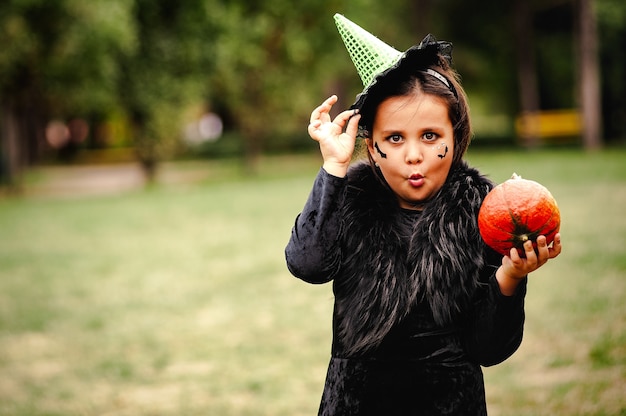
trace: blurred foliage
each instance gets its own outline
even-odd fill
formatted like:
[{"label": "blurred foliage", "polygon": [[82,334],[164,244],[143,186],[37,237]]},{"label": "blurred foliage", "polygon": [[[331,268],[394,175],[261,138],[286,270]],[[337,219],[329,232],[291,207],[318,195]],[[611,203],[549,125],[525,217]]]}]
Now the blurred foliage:
[{"label": "blurred foliage", "polygon": [[3,46],[0,55],[0,96],[3,102],[10,100],[21,105],[25,99],[34,100],[31,105],[45,108],[48,117],[66,117],[75,112],[102,111],[115,105],[120,57],[131,53],[137,44],[133,31],[134,25],[130,13],[132,4],[124,0],[97,0],[86,3],[79,0],[9,0],[0,3],[0,42]]},{"label": "blurred foliage", "polygon": [[619,0],[596,0],[600,37],[601,35],[600,50],[602,61],[602,80],[603,113],[605,120],[605,136],[609,139],[625,141],[626,133],[626,11],[626,2]]},{"label": "blurred foliage", "polygon": [[119,98],[132,123],[137,153],[151,179],[157,162],[171,153],[172,143],[181,129],[182,117],[185,108],[202,99],[206,94],[206,74],[212,71],[213,44],[210,39],[215,38],[216,28],[211,22],[212,1],[190,0],[182,2],[166,0],[136,0],[131,18],[134,22],[137,45],[133,53],[120,58],[120,81]]},{"label": "blurred foliage", "polygon": [[[453,40],[455,65],[462,75],[477,121],[477,133],[511,137],[513,117],[519,112],[512,2],[486,0],[477,14],[473,3],[460,0],[350,0],[302,0],[298,4],[285,0],[266,2],[243,0],[92,0],[5,0],[0,5],[0,133],[5,143],[12,127],[18,134],[25,164],[38,162],[46,148],[42,132],[49,120],[82,117],[94,126],[106,124],[111,118],[127,120],[138,156],[148,169],[179,150],[182,126],[201,112],[214,111],[223,118],[228,139],[241,143],[215,143],[217,147],[240,149],[252,160],[266,149],[293,150],[303,146],[305,126],[312,108],[333,92],[340,96],[340,107],[348,106],[362,87],[333,24],[332,14],[340,12],[400,50],[405,50],[430,32],[440,39]],[[576,0],[530,1],[542,109],[578,107],[575,38]],[[596,0],[594,4],[598,20],[606,138],[623,141],[626,136],[626,91],[624,46],[626,42],[626,3],[620,0]],[[107,145],[91,137],[85,146]]]}]

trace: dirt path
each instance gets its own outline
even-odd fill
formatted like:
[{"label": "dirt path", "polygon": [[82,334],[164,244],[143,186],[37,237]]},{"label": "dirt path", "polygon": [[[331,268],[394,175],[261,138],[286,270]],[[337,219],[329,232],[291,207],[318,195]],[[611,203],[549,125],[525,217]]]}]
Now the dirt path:
[{"label": "dirt path", "polygon": [[[30,197],[75,197],[105,195],[117,194],[139,189],[145,186],[144,176],[138,164],[134,163],[118,163],[116,164],[94,165],[58,166],[37,167],[30,172],[24,186],[24,195]],[[182,185],[199,182],[209,177],[209,170],[206,165],[198,163],[181,167],[180,164],[164,163],[160,168],[157,180],[159,184],[168,185]]]}]

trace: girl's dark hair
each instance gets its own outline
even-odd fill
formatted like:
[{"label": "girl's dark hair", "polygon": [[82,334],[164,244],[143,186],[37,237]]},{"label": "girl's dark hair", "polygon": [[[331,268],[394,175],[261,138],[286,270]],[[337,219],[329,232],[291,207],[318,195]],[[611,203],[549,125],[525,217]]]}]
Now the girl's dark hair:
[{"label": "girl's dark hair", "polygon": [[[378,106],[388,98],[422,93],[438,97],[448,106],[448,113],[454,132],[454,144],[453,165],[461,162],[471,140],[471,128],[468,103],[466,95],[459,81],[458,74],[451,68],[446,60],[439,56],[435,62],[429,65],[413,65],[408,62],[402,64],[383,76],[379,77],[359,99],[353,107],[359,108],[361,118],[359,123],[360,135],[364,138],[369,138],[369,133],[373,131],[373,124]],[[443,80],[427,72],[428,68],[443,76],[450,86],[446,85]],[[411,59],[407,55],[404,59]]]}]

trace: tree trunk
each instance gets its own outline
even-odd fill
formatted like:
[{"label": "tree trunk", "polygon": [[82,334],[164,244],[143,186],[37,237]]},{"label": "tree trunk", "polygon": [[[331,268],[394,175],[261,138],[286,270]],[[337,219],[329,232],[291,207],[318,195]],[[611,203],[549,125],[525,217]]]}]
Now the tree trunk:
[{"label": "tree trunk", "polygon": [[146,187],[150,187],[156,184],[157,180],[157,173],[159,164],[157,160],[153,158],[140,157],[140,164],[144,178]]},{"label": "tree trunk", "polygon": [[241,131],[244,142],[243,169],[246,175],[254,176],[258,174],[261,156],[263,147],[262,144],[263,139],[261,135],[261,129],[255,129],[248,126],[242,126]]},{"label": "tree trunk", "polygon": [[580,73],[579,80],[580,103],[582,114],[583,144],[586,150],[595,150],[602,147],[602,136],[601,99],[599,73],[598,48],[596,21],[592,5],[592,0],[577,0],[579,41],[578,48]]},{"label": "tree trunk", "polygon": [[411,4],[410,10],[412,17],[411,22],[415,32],[414,34],[416,38],[420,36],[424,36],[432,31],[433,31],[432,24],[432,0],[415,0],[409,3]]},{"label": "tree trunk", "polygon": [[0,155],[0,183],[6,186],[10,193],[19,193],[21,186],[21,174],[23,166],[19,141],[19,124],[13,106],[5,103],[0,109],[0,138],[1,142]]},{"label": "tree trunk", "polygon": [[145,118],[135,113],[131,118],[131,128],[133,137],[135,156],[139,163],[142,170],[145,186],[150,187],[157,183],[157,174],[160,162],[156,148],[157,144],[149,135],[146,131],[146,127]]},{"label": "tree trunk", "polygon": [[527,0],[515,0],[513,12],[517,61],[520,107],[521,114],[528,116],[525,120],[529,123],[521,138],[523,145],[532,148],[539,145],[538,120],[534,117],[539,110],[540,105],[539,100],[539,92],[535,62],[534,47],[533,25],[531,12]]}]

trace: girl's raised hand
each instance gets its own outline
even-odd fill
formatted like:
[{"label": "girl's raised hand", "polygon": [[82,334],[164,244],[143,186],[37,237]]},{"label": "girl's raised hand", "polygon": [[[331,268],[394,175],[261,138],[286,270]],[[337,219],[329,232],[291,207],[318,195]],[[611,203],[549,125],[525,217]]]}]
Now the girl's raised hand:
[{"label": "girl's raised hand", "polygon": [[333,95],[327,99],[312,112],[308,128],[308,132],[312,139],[316,140],[320,144],[320,149],[324,162],[324,169],[330,174],[341,177],[345,176],[354,151],[360,116],[356,110],[348,110],[341,112],[332,122],[329,114],[332,107],[337,101],[337,96]]}]

